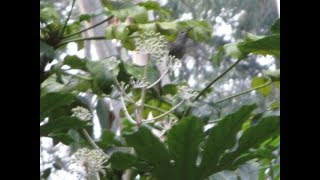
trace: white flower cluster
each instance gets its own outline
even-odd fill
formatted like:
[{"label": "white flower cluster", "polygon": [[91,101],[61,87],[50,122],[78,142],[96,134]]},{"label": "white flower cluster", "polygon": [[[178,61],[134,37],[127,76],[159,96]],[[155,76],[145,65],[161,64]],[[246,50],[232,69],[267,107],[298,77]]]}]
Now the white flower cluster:
[{"label": "white flower cluster", "polygon": [[71,111],[73,112],[72,116],[75,117],[79,118],[80,120],[87,121],[91,120],[92,116],[88,109],[78,106],[77,107],[72,109]]},{"label": "white flower cluster", "polygon": [[167,42],[164,37],[165,36],[160,35],[160,33],[156,33],[152,31],[148,31],[150,32],[146,32],[140,35],[137,41],[137,51],[141,52],[142,53],[149,54],[158,59],[168,54],[167,46]]},{"label": "white flower cluster", "polygon": [[187,86],[185,85],[181,86],[178,87],[178,91],[177,95],[184,100],[188,101],[192,99],[193,97],[197,96],[198,93],[197,92],[193,92],[193,90]]},{"label": "white flower cluster", "polygon": [[180,61],[177,57],[176,59],[175,56],[170,56],[172,55],[168,56],[168,58],[169,68],[170,66],[172,71],[177,70],[179,70],[181,67],[181,59]]},{"label": "white flower cluster", "polygon": [[77,166],[77,168],[79,168],[85,171],[87,176],[95,175],[95,174],[100,172],[104,175],[106,174],[104,168],[106,168],[106,167],[102,165],[108,160],[108,157],[100,150],[91,150],[87,148],[82,148],[73,154],[72,161],[73,164],[74,162]]}]

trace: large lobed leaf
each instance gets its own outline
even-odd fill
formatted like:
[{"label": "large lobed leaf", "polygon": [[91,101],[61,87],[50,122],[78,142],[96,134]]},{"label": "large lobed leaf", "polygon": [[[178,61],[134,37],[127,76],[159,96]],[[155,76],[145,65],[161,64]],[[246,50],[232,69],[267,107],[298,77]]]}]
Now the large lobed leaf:
[{"label": "large lobed leaf", "polygon": [[48,93],[40,97],[40,121],[44,120],[45,117],[49,117],[53,115],[55,116],[56,114],[56,110],[62,109],[66,106],[70,105],[72,103],[76,100],[74,95],[67,93]]},{"label": "large lobed leaf", "polygon": [[196,163],[199,151],[199,146],[204,136],[203,129],[203,125],[200,119],[192,116],[182,119],[180,123],[172,127],[167,136],[168,140],[167,141],[170,155],[172,155],[175,162],[175,170],[179,175],[176,179],[185,180],[192,180],[196,179],[197,168]]},{"label": "large lobed leaf", "polygon": [[221,120],[216,127],[213,128],[210,133],[208,138],[205,143],[203,150],[203,154],[202,161],[199,167],[200,169],[200,179],[204,178],[212,174],[217,171],[217,167],[219,160],[220,156],[224,153],[224,151],[233,146],[236,142],[236,134],[240,131],[243,124],[249,117],[251,113],[257,106],[255,103],[251,105],[246,105],[242,106],[239,110],[233,113],[228,115]]},{"label": "large lobed leaf", "polygon": [[125,138],[129,146],[135,147],[134,148],[139,158],[148,162],[154,167],[151,171],[151,172],[157,179],[162,180],[173,180],[177,179],[175,174],[174,167],[170,162],[171,159],[169,153],[164,144],[160,142],[158,138],[155,137],[147,127],[143,126],[139,128],[139,130],[133,133],[124,135]]}]

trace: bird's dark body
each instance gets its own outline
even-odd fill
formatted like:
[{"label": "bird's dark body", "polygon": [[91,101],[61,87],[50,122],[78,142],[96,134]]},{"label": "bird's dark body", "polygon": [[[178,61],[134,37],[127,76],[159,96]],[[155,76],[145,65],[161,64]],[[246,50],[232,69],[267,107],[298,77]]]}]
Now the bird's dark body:
[{"label": "bird's dark body", "polygon": [[171,43],[170,42],[169,49],[169,55],[174,56],[179,59],[181,59],[184,55],[186,51],[186,44],[188,39],[187,35],[190,30],[196,26],[194,26],[184,31],[179,32],[175,41]]},{"label": "bird's dark body", "polygon": [[174,56],[179,59],[181,59],[184,55],[186,50],[186,46],[184,45],[179,44],[179,43],[174,42],[170,44],[169,47],[169,55]]}]

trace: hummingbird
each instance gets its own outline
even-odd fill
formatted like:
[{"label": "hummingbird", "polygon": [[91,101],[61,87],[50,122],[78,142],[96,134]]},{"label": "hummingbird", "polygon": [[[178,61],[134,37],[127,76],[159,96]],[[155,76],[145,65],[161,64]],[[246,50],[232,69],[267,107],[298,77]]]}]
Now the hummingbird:
[{"label": "hummingbird", "polygon": [[195,26],[192,27],[178,33],[177,37],[175,41],[169,44],[169,55],[174,56],[179,59],[180,59],[184,56],[186,49],[186,43],[188,39],[187,35],[189,31],[193,29]]}]

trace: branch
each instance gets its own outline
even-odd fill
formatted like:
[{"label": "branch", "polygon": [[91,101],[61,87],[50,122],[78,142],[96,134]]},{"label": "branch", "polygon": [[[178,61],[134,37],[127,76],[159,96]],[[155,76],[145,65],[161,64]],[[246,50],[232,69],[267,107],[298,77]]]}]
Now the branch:
[{"label": "branch", "polygon": [[56,48],[57,48],[64,45],[69,43],[72,42],[76,42],[88,40],[104,40],[107,38],[104,36],[97,36],[93,37],[79,38],[78,38],[64,41],[58,44]]},{"label": "branch", "polygon": [[[194,100],[192,100],[193,102],[198,100],[203,94],[207,89],[208,89],[216,82],[220,79],[226,74],[239,63],[242,59],[239,59],[234,63],[227,69],[217,77],[208,84],[198,95]],[[188,107],[184,113],[181,118],[185,117],[189,112],[190,111],[190,107]]]},{"label": "branch", "polygon": [[81,33],[88,30],[96,27],[108,21],[114,17],[112,14],[111,16],[104,20],[92,26],[77,32],[73,33],[62,38],[63,39],[65,39]]},{"label": "branch", "polygon": [[139,101],[141,102],[138,107],[137,112],[137,120],[138,124],[141,124],[143,118],[142,115],[143,117],[144,104],[147,88],[147,86],[145,85],[147,77],[148,70],[148,66],[151,59],[150,60],[150,55],[149,53],[147,60],[147,62],[144,68],[143,81],[143,87],[141,93],[141,99]]},{"label": "branch", "polygon": [[84,134],[87,140],[90,144],[91,146],[98,150],[99,150],[109,158],[109,156],[101,150],[99,146],[94,142],[86,130],[87,129],[83,129],[82,131]]},{"label": "branch", "polygon": [[126,107],[123,96],[121,94],[120,98],[122,103],[123,109],[124,112],[126,117],[130,123],[134,124],[134,125],[138,123],[134,120],[133,119],[130,115]]},{"label": "branch", "polygon": [[180,102],[175,106],[165,113],[158,116],[149,120],[141,121],[144,123],[148,123],[160,118],[165,116],[173,111],[177,108],[184,102],[186,101],[183,100]]},{"label": "branch", "polygon": [[147,87],[147,89],[149,89],[156,85],[159,81],[160,82],[163,77],[170,71],[170,66],[163,75],[152,84]]},{"label": "branch", "polygon": [[75,2],[75,0],[73,0],[72,3],[71,9],[66,20],[64,25],[61,31],[60,32],[59,37],[62,37],[65,31],[65,29],[69,20],[74,6]]},{"label": "branch", "polygon": [[73,74],[69,72],[65,71],[62,71],[63,74],[70,75],[76,77],[80,79],[87,80],[92,80],[92,77],[87,77],[77,74]]},{"label": "branch", "polygon": [[214,104],[220,103],[224,101],[228,100],[241,95],[251,92],[251,91],[259,89],[271,84],[272,82],[270,78],[269,81],[262,85],[258,86],[254,88],[249,89],[245,91],[235,94],[219,100],[213,103],[216,103]]},{"label": "branch", "polygon": [[232,69],[243,59],[239,59],[234,63],[227,69],[217,77],[208,84],[198,95],[193,101],[195,101],[199,99],[207,89],[208,89],[216,82],[220,79]]}]

